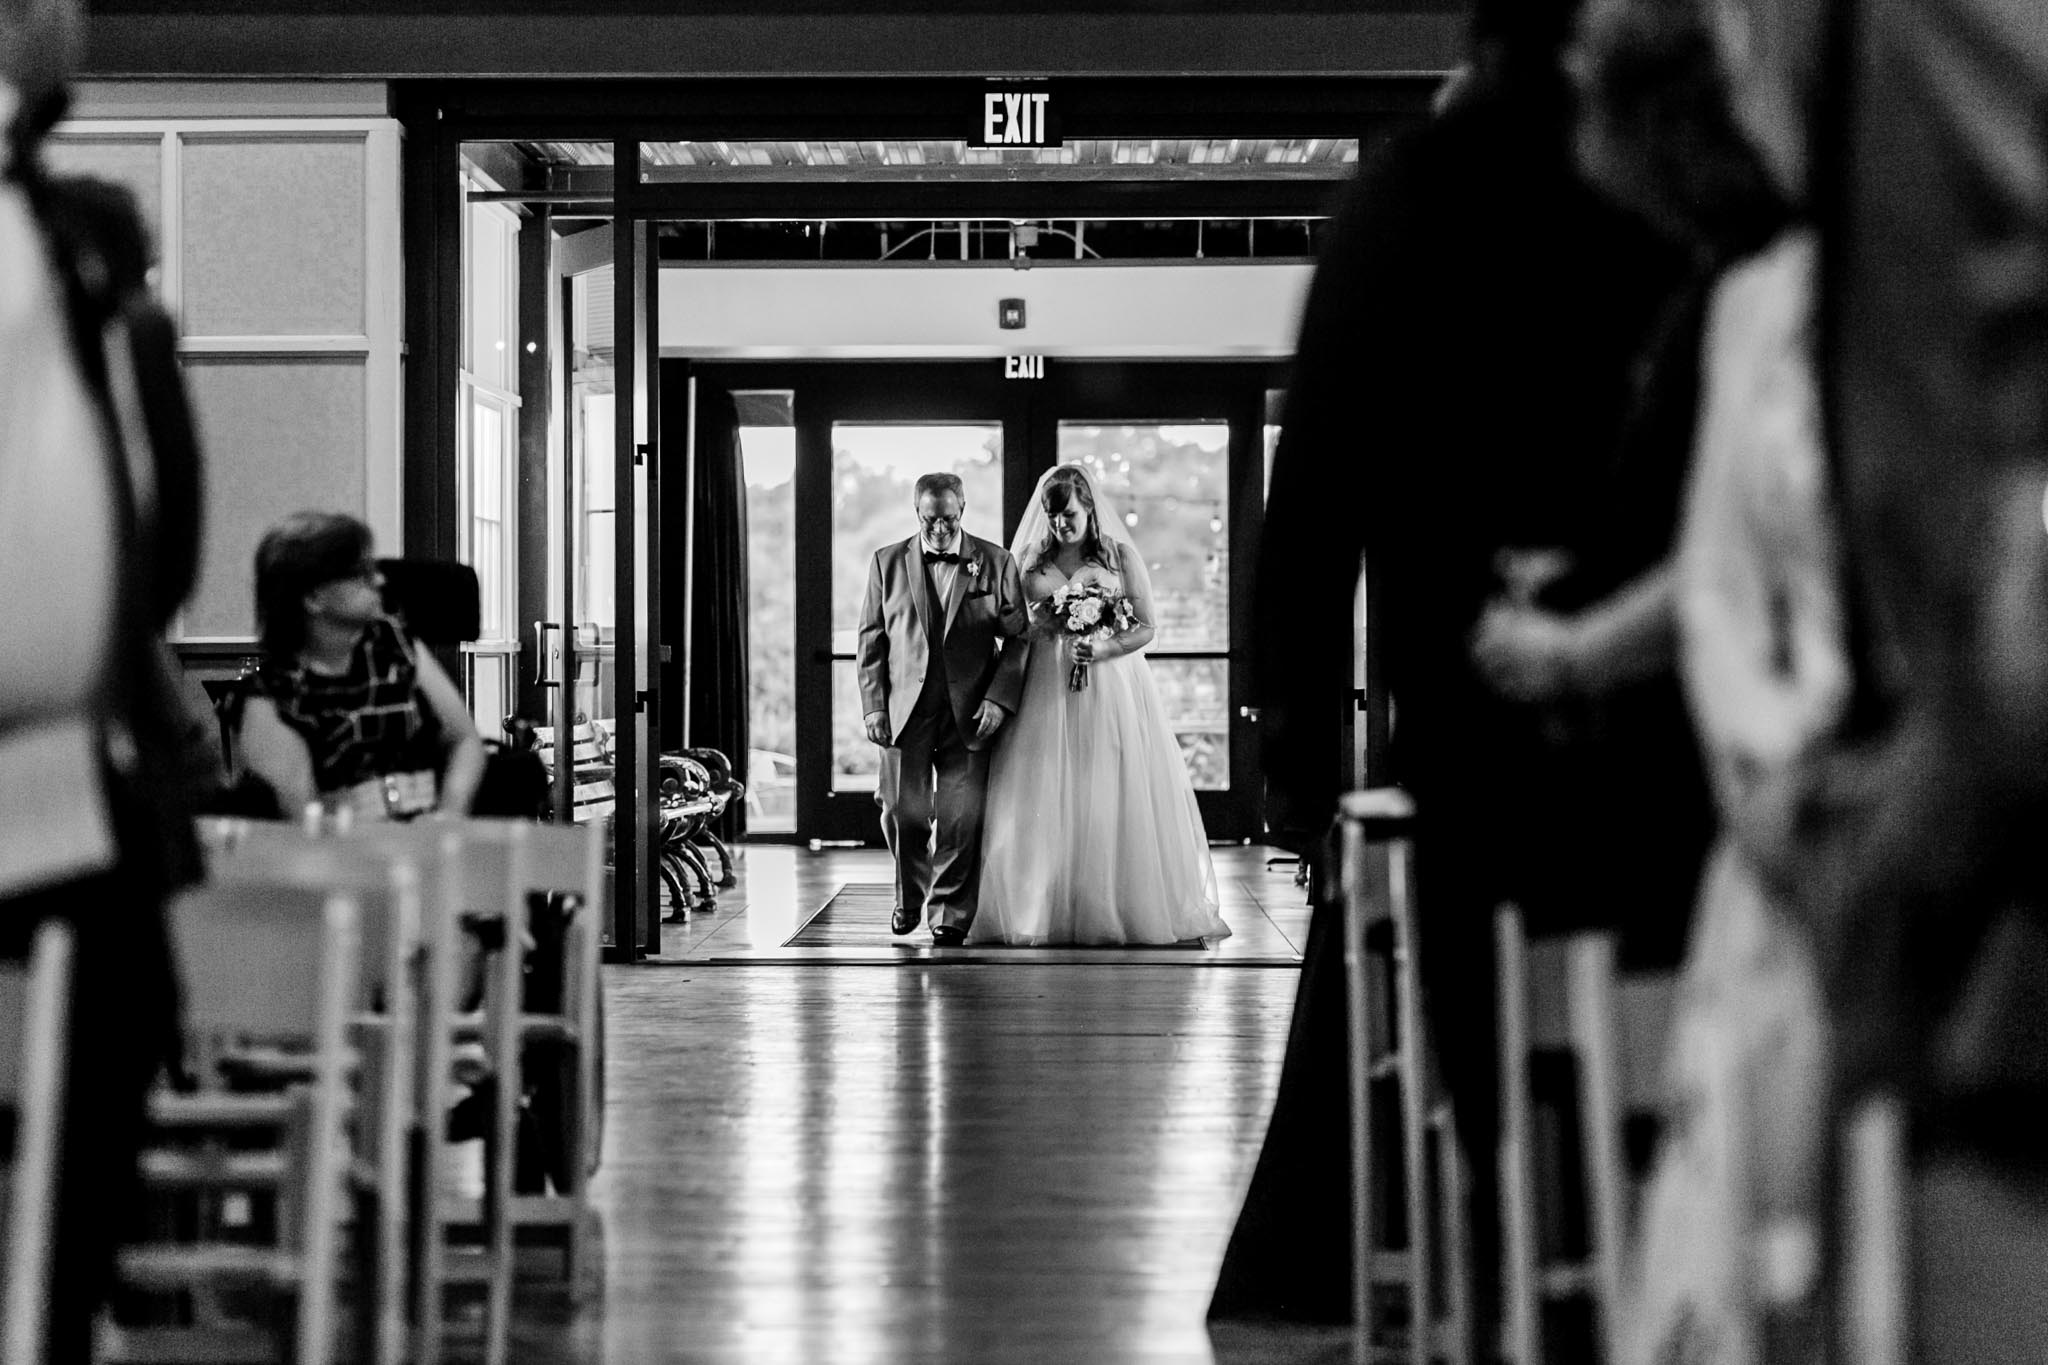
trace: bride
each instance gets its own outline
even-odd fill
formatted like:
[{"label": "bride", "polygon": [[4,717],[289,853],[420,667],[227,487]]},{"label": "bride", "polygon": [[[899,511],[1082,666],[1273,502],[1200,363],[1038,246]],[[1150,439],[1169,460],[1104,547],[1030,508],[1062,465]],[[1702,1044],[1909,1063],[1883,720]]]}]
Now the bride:
[{"label": "bride", "polygon": [[[1034,639],[1017,714],[993,756],[987,793],[980,905],[969,943],[1165,944],[1192,939],[1219,939],[1231,933],[1218,913],[1217,881],[1192,785],[1149,667],[1136,653],[1156,635],[1149,575],[1134,545],[1081,466],[1059,465],[1042,477],[1010,548],[1022,572]],[[1053,616],[1054,592],[1091,583],[1126,596],[1135,614],[1130,628],[1113,636],[1069,634]],[[1077,691],[1069,686],[1074,665],[1086,664],[1086,684]]]}]

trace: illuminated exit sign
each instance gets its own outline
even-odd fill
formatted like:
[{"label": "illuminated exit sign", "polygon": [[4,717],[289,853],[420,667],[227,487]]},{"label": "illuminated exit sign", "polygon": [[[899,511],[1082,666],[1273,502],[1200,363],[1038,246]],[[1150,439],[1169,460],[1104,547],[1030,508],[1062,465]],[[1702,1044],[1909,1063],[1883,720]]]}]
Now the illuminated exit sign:
[{"label": "illuminated exit sign", "polygon": [[1060,145],[1058,126],[1049,89],[1025,87],[1012,89],[984,89],[979,96],[978,118],[970,144],[976,147],[1046,147]]},{"label": "illuminated exit sign", "polygon": [[1004,357],[1004,379],[1043,379],[1045,375],[1045,355],[1011,355]]}]

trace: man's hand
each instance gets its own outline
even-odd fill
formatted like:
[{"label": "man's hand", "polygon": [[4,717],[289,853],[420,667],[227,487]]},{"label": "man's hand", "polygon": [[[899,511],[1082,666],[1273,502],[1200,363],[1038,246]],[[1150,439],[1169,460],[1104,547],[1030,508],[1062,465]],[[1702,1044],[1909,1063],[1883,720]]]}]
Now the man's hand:
[{"label": "man's hand", "polygon": [[1480,674],[1500,695],[1519,702],[1552,701],[1572,691],[1578,636],[1569,618],[1538,609],[1496,603],[1485,612],[1471,644],[1471,657]]},{"label": "man's hand", "polygon": [[875,745],[888,748],[890,741],[887,712],[883,711],[867,713],[865,720],[865,729],[868,737]]},{"label": "man's hand", "polygon": [[976,712],[976,738],[985,739],[996,731],[1004,723],[1008,713],[998,704],[984,699],[979,705]]}]

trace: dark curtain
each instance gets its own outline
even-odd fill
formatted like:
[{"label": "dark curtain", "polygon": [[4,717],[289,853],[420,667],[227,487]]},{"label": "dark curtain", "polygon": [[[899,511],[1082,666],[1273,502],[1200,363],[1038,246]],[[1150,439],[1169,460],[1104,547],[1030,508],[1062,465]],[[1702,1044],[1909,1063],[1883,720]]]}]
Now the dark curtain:
[{"label": "dark curtain", "polygon": [[[717,748],[731,761],[736,778],[746,781],[749,732],[747,509],[736,402],[730,392],[699,382],[696,409],[692,567],[692,623],[690,643],[689,733],[691,746]],[[745,802],[730,805],[720,832],[730,840],[745,833]]]}]

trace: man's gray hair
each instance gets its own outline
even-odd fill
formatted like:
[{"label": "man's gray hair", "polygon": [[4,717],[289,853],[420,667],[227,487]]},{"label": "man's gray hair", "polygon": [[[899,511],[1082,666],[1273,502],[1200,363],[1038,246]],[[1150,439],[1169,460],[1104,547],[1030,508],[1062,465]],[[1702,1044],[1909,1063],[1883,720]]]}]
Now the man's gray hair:
[{"label": "man's gray hair", "polygon": [[948,472],[935,472],[921,475],[916,482],[914,493],[914,502],[919,501],[927,494],[951,493],[959,499],[964,507],[966,501],[963,482],[958,475]]}]

